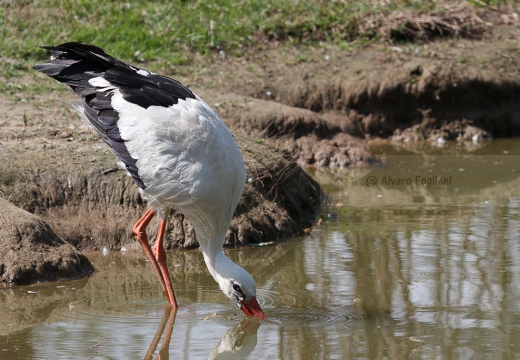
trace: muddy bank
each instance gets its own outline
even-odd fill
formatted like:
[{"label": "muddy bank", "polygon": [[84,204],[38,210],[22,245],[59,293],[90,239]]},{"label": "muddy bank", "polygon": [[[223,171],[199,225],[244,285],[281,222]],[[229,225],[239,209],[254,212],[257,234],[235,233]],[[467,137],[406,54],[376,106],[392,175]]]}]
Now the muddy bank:
[{"label": "muddy bank", "polygon": [[16,285],[33,283],[39,281],[50,281],[60,279],[78,278],[90,274],[94,269],[85,256],[55,234],[53,230],[43,221],[38,217],[19,208],[0,198],[0,221],[2,225],[0,229],[0,285]]},{"label": "muddy bank", "polygon": [[355,56],[351,59],[349,68],[338,75],[339,80],[332,82],[328,79],[318,78],[298,84],[287,91],[285,101],[296,107],[307,108],[322,115],[327,123],[332,127],[336,126],[354,136],[367,139],[377,137],[405,141],[429,139],[435,140],[439,137],[450,140],[472,141],[482,139],[520,134],[520,115],[519,111],[520,87],[520,78],[518,72],[513,76],[498,72],[496,68],[481,69],[451,60],[437,61],[425,58],[399,56],[397,53],[383,54],[367,60],[379,60],[380,64],[369,69],[359,67],[359,62],[364,60],[359,56]]}]

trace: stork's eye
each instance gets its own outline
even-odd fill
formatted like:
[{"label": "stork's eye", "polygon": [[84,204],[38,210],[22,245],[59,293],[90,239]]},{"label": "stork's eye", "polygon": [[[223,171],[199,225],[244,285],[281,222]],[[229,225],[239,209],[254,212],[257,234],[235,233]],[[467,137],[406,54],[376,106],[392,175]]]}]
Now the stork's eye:
[{"label": "stork's eye", "polygon": [[242,291],[239,285],[235,284],[233,284],[233,289],[238,292],[241,293],[242,293]]}]

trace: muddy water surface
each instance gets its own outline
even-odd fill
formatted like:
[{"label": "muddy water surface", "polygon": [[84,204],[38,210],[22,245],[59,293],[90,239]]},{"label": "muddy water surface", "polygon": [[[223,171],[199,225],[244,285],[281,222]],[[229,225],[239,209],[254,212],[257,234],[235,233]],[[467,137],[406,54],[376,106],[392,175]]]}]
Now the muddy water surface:
[{"label": "muddy water surface", "polygon": [[374,146],[372,150],[384,160],[380,166],[348,172],[316,171],[313,175],[325,186],[320,225],[305,236],[274,244],[227,251],[231,258],[248,269],[257,281],[259,302],[270,319],[262,322],[246,319],[220,291],[208,273],[199,251],[170,251],[169,262],[180,308],[176,314],[169,311],[151,268],[141,253],[86,253],[98,270],[90,279],[18,288],[0,291],[0,359],[158,359],[205,359],[210,358],[245,359],[296,359],[405,358],[432,359],[515,358],[520,356],[520,157],[520,140],[499,140],[477,149],[450,147],[406,150],[386,145]]}]

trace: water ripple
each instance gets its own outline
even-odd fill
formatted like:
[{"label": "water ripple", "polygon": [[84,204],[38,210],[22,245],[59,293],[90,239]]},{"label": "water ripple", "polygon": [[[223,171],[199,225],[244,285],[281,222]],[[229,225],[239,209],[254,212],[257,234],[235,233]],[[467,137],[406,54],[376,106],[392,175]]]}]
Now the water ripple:
[{"label": "water ripple", "polygon": [[294,306],[303,305],[302,302],[306,301],[300,296],[298,296],[296,291],[288,291],[281,293],[277,291],[266,290],[264,289],[259,289],[257,296],[259,303],[261,307],[272,308],[282,305]]},{"label": "water ripple", "polygon": [[283,325],[294,325],[303,324],[307,326],[319,326],[327,324],[339,324],[350,323],[364,318],[362,316],[348,312],[349,309],[331,309],[309,308],[301,308],[279,307],[268,311],[268,321]]}]

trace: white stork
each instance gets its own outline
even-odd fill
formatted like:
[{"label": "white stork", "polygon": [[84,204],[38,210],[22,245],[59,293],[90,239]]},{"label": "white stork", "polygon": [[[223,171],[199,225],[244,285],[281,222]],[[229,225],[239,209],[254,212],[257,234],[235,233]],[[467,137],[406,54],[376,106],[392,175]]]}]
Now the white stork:
[{"label": "white stork", "polygon": [[[242,155],[232,136],[222,121],[212,108],[190,90],[177,81],[130,65],[107,54],[100,47],[74,42],[70,42],[55,46],[43,47],[53,51],[51,60],[33,68],[71,87],[82,100],[76,107],[87,119],[116,156],[137,185],[142,196],[147,201],[148,209],[134,227],[134,233],[155,271],[171,306],[178,307],[166,262],[166,254],[163,243],[167,217],[172,208],[186,215],[194,226],[204,259],[209,271],[224,293],[248,316],[266,317],[256,299],[256,285],[250,274],[225,256],[222,246],[234,212],[243,191],[246,175]],[[160,220],[156,242],[151,250],[145,229],[156,214]]]}]

